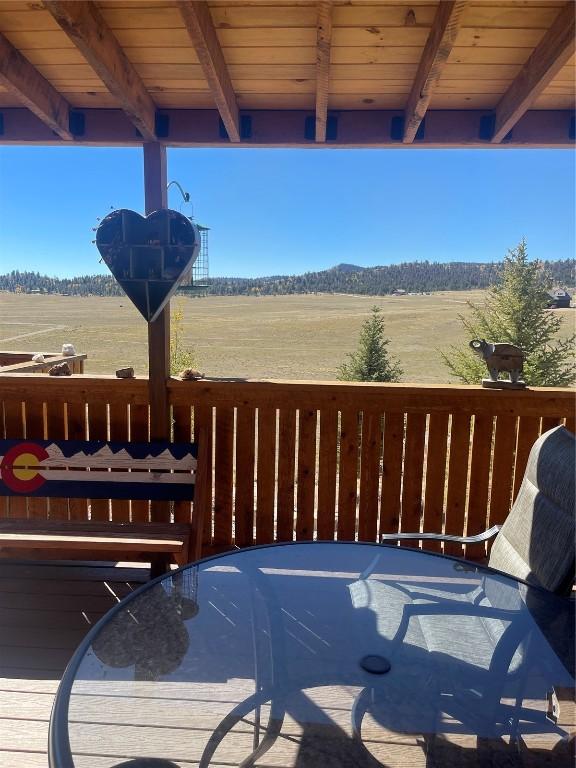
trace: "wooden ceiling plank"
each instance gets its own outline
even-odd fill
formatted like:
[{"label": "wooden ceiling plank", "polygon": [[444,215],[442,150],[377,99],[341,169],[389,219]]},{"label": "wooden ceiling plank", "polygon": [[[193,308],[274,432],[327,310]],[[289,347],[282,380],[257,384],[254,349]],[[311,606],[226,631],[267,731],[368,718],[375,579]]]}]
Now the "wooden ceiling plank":
[{"label": "wooden ceiling plank", "polygon": [[405,109],[405,115],[403,143],[407,144],[413,142],[419,127],[426,113],[435,88],[454,45],[462,18],[463,12],[467,4],[464,0],[447,0],[439,5],[418,69]]},{"label": "wooden ceiling plank", "polygon": [[18,50],[14,48],[4,36],[0,33],[0,83],[24,105],[46,124],[61,138],[67,140],[72,140],[73,136],[69,129],[69,104],[66,100],[30,63]]},{"label": "wooden ceiling plank", "polygon": [[574,55],[575,49],[575,5],[570,1],[562,8],[555,21],[528,59],[518,75],[496,106],[494,134],[491,143],[500,143],[541,94],[547,86]]},{"label": "wooden ceiling plank", "polygon": [[315,142],[320,143],[326,142],[326,132],[330,74],[330,66],[333,6],[330,0],[319,2],[317,12],[317,45],[316,68],[316,90],[315,113]]},{"label": "wooden ceiling plank", "polygon": [[186,27],[195,49],[230,141],[236,143],[240,142],[240,127],[239,112],[236,98],[222,51],[213,23],[209,8],[206,3],[195,0],[179,0],[178,6]]},{"label": "wooden ceiling plank", "polygon": [[113,96],[116,98],[131,121],[145,140],[155,140],[155,117],[156,107],[134,67],[128,59],[94,3],[79,0],[75,2],[68,0],[46,0],[45,5],[63,30],[77,47]]}]

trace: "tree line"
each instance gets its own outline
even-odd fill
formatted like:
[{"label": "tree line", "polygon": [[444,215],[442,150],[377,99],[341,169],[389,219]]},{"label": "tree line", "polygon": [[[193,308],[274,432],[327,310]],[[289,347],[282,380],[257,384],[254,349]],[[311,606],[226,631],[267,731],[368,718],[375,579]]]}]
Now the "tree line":
[{"label": "tree line", "polygon": [[[420,261],[377,267],[364,268],[351,265],[340,265],[331,269],[291,276],[275,276],[259,278],[236,278],[219,277],[210,279],[205,293],[222,296],[249,295],[282,295],[316,293],[340,293],[366,295],[387,295],[399,290],[408,292],[423,293],[446,290],[486,289],[498,280],[503,267],[502,263],[470,263],[462,262],[444,263]],[[0,276],[0,290],[28,293],[32,291],[76,295],[120,296],[124,293],[111,275],[87,275],[69,278],[51,277],[34,272],[16,270]],[[543,269],[552,283],[561,286],[574,285],[575,259],[545,261],[538,269]]]},{"label": "tree line", "polygon": [[102,274],[88,275],[66,278],[49,277],[38,272],[15,270],[0,276],[0,290],[22,293],[38,292],[57,294],[65,294],[85,296],[91,295],[102,296],[121,296],[125,294],[112,275]]}]

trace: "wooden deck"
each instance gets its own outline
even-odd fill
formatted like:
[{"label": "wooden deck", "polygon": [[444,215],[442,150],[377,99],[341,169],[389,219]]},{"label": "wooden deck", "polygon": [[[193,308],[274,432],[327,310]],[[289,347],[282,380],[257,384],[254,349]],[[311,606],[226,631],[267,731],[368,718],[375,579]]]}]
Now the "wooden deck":
[{"label": "wooden deck", "polygon": [[[67,662],[86,631],[119,600],[147,579],[146,567],[22,562],[0,563],[0,768],[47,768],[48,725],[54,696]],[[134,756],[163,756],[182,768],[196,767],[208,737],[233,706],[251,694],[250,681],[240,679],[221,683],[182,684],[117,681],[105,684],[87,681],[79,683],[70,708],[71,740],[73,745],[81,740],[83,755],[77,758],[78,768],[111,768]],[[256,763],[263,768],[323,768],[334,764],[334,756],[345,754],[349,764],[362,768],[423,768],[427,765],[444,766],[500,764],[504,745],[482,744],[482,758],[472,737],[454,736],[427,744],[425,738],[388,732],[366,718],[361,735],[375,759],[368,756],[350,738],[350,708],[355,695],[354,690],[335,686],[306,690],[305,695],[311,707],[320,706],[328,716],[326,724],[303,728],[288,716],[273,747]],[[234,727],[233,735],[218,750],[210,766],[232,768],[251,752],[255,721],[251,714]],[[171,707],[170,726],[157,727],[158,708]],[[561,706],[563,724],[573,727],[574,713],[573,705]],[[556,768],[571,765],[569,754],[555,754]],[[330,728],[330,739],[319,739],[317,730]],[[537,756],[525,765],[540,766]],[[545,765],[551,754],[541,755]],[[268,715],[263,707],[262,724]],[[427,764],[425,749],[430,750]]]},{"label": "wooden deck", "polygon": [[[147,579],[148,572],[145,566],[70,565],[27,562],[0,562],[0,768],[48,768],[47,750],[48,728],[52,704],[61,676],[74,650],[90,627],[119,600]],[[156,749],[161,743],[164,756],[183,768],[197,766],[203,742],[186,726],[192,718],[196,724],[202,710],[202,729],[208,734],[234,705],[249,695],[242,680],[237,686],[223,685],[225,696],[220,696],[214,685],[200,684],[193,686],[165,683],[159,695],[157,682],[152,698],[147,682],[139,682],[138,701],[134,699],[134,685],[130,685],[131,697],[126,697],[120,682],[113,683],[116,702],[107,701],[93,688],[99,684],[85,683],[88,702],[76,719],[72,703],[71,720],[82,720],[71,725],[72,744],[81,733],[82,743],[91,749],[77,764],[83,768],[109,768],[135,755],[158,755]],[[314,752],[318,734],[302,733],[298,725],[287,718],[280,739],[257,765],[279,767],[329,765]],[[424,754],[416,739],[391,734],[384,745],[387,766],[425,768]],[[311,700],[327,708],[342,737],[338,750],[349,748],[349,702],[343,702],[341,690],[325,688],[310,694]],[[236,766],[252,749],[253,718],[247,718],[235,730],[232,752],[219,750],[214,766]],[[168,700],[175,704],[173,728],[153,728],[155,708],[165,706]],[[360,757],[353,764],[371,766]]]},{"label": "wooden deck", "polygon": [[54,696],[63,672],[73,652],[89,628],[116,603],[149,576],[146,567],[118,567],[0,562],[0,768],[48,768],[47,745],[49,719]]},{"label": "wooden deck", "polygon": [[[90,627],[119,600],[147,579],[148,572],[145,566],[70,565],[27,562],[9,563],[0,563],[0,768],[48,768],[47,744],[50,713],[59,681],[74,650]],[[222,698],[212,685],[200,684],[193,686],[166,683],[159,695],[157,682],[152,698],[147,682],[139,683],[138,702],[134,698],[134,685],[130,685],[132,698],[126,696],[121,683],[114,683],[114,693],[123,703],[112,703],[115,723],[109,722],[111,709],[90,683],[86,683],[88,704],[71,728],[72,744],[81,732],[82,743],[91,748],[78,765],[84,768],[109,768],[132,756],[159,754],[155,749],[161,743],[164,755],[184,768],[197,765],[202,743],[186,725],[192,717],[197,724],[201,709],[203,730],[208,734],[234,705],[248,694],[242,680],[235,686],[225,685],[226,695]],[[291,766],[318,765],[318,755],[312,752],[317,734],[303,734],[297,724],[286,720],[280,740],[258,765]],[[386,766],[425,768],[423,750],[413,738],[392,735],[386,744]],[[319,692],[310,692],[312,700],[328,708],[334,721],[342,728],[340,750],[348,745],[349,706],[343,706],[342,690],[323,689]],[[219,766],[235,766],[251,750],[253,723],[249,717],[235,730],[233,753],[219,751],[213,764]],[[153,728],[155,707],[165,706],[168,700],[175,704],[173,728]],[[70,720],[75,720],[73,703]]]}]

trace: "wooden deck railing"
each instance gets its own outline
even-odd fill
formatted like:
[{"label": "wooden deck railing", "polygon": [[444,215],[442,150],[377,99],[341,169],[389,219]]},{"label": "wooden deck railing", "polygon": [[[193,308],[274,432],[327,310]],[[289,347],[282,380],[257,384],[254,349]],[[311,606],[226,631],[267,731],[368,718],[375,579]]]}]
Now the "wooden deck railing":
[{"label": "wooden deck railing", "polygon": [[50,352],[44,353],[44,363],[32,361],[33,353],[6,351],[0,351],[0,374],[7,373],[46,373],[55,365],[65,362],[68,364],[72,373],[84,373],[84,362],[88,356],[85,353],[69,355],[64,355],[59,352]]},{"label": "wooden deck railing", "polygon": [[[423,530],[473,534],[505,519],[521,481],[530,447],[541,431],[563,422],[574,432],[574,391],[565,389],[487,390],[480,387],[352,384],[303,382],[214,380],[187,382],[171,380],[168,386],[173,415],[175,440],[198,439],[202,460],[210,463],[209,479],[198,488],[195,504],[206,511],[205,548],[209,550],[296,539],[354,539],[374,541],[384,532]],[[120,380],[109,377],[72,376],[62,380],[40,375],[0,375],[1,431],[5,437],[148,440],[148,399],[146,379]],[[148,520],[148,502],[120,500],[0,499],[1,515],[79,519]],[[190,504],[179,501],[172,512],[176,522],[190,520]],[[467,557],[482,557],[484,546],[468,546]],[[462,554],[462,546],[446,545],[447,553]]]}]

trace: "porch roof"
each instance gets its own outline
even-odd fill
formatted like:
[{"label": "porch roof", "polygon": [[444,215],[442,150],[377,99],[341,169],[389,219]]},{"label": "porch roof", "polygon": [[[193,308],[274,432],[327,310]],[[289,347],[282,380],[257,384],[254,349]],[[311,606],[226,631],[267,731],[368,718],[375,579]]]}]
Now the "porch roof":
[{"label": "porch roof", "polygon": [[523,0],[468,2],[337,0],[330,2],[291,0],[180,2],[161,0],[102,0],[98,2],[24,2],[0,1],[0,143],[127,145],[158,140],[170,146],[442,146],[573,146],[574,136],[574,4],[563,0]]}]

